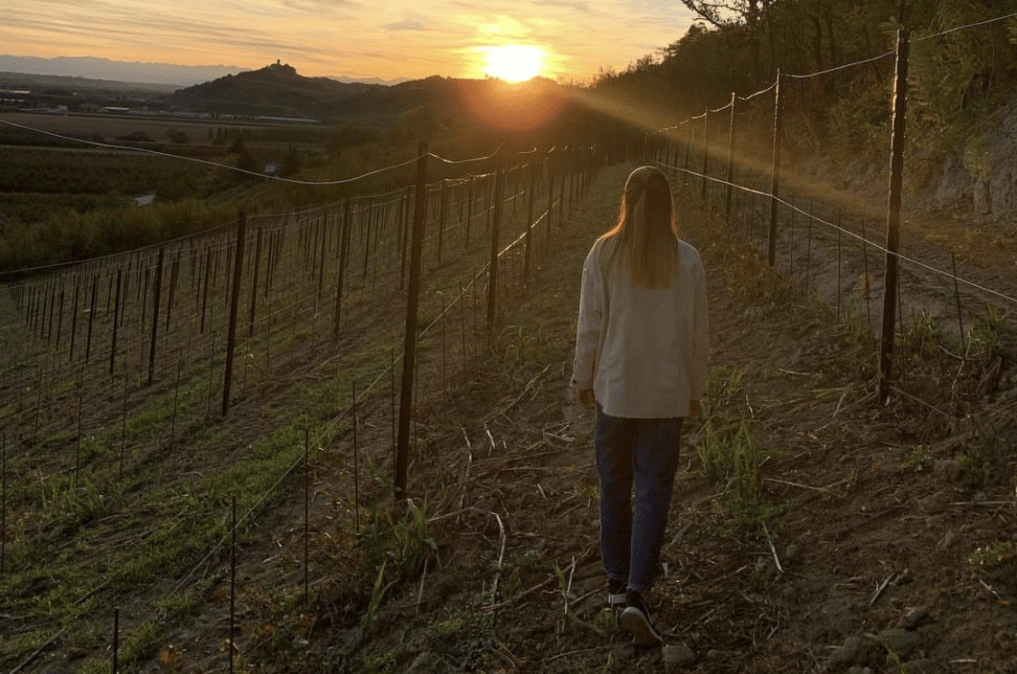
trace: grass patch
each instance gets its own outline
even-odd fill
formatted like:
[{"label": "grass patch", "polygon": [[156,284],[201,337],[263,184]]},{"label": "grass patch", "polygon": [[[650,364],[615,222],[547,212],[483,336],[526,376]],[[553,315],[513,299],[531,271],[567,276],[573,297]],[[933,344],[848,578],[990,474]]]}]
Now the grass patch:
[{"label": "grass patch", "polygon": [[718,430],[712,421],[707,421],[701,441],[696,444],[696,450],[701,462],[706,479],[719,490],[718,499],[729,515],[724,527],[733,534],[739,532],[758,531],[760,525],[768,522],[780,512],[778,507],[765,501],[763,497],[761,468],[763,456],[747,424],[743,420],[736,430]]}]

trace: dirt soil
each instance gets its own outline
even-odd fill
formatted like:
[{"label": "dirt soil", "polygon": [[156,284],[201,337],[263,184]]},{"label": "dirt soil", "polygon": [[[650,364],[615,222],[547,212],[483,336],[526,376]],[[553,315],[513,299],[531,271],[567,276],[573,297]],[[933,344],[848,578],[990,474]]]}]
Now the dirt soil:
[{"label": "dirt soil", "polygon": [[[1014,447],[1017,386],[1012,332],[988,350],[957,359],[946,347],[906,352],[908,377],[882,406],[877,402],[872,343],[779,279],[769,281],[760,261],[703,210],[683,211],[682,234],[703,252],[709,286],[711,332],[709,424],[726,443],[744,426],[761,456],[756,503],[737,502],[731,482],[710,482],[696,448],[709,440],[703,419],[686,425],[681,465],[653,607],[665,646],[637,650],[606,608],[606,584],[599,558],[597,481],[592,448],[592,413],[568,400],[581,262],[593,239],[611,223],[627,166],[604,170],[576,214],[554,260],[543,260],[531,293],[503,322],[448,403],[420,410],[409,488],[417,508],[426,507],[426,534],[407,535],[400,550],[420,553],[415,573],[374,589],[352,562],[370,535],[337,539],[336,521],[352,516],[349,462],[315,461],[309,607],[300,598],[303,494],[298,489],[257,526],[269,543],[246,543],[240,552],[236,669],[251,672],[672,672],[721,673],[890,672],[967,674],[1017,671],[1017,558]],[[143,671],[226,672],[225,575],[220,587]],[[403,523],[403,511],[392,507],[386,426],[364,412],[361,441],[374,458],[361,488],[363,531],[388,511]],[[999,272],[1013,267],[999,240],[1014,240],[999,226],[984,251],[969,251],[997,290],[1017,297],[1016,281]],[[940,241],[968,225],[946,221],[935,232]],[[395,566],[402,554],[398,549],[386,558]]]}]

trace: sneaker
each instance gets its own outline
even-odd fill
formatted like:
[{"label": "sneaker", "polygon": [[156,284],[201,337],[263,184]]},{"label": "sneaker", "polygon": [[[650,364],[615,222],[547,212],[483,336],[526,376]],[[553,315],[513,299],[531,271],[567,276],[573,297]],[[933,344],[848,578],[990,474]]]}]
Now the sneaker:
[{"label": "sneaker", "polygon": [[634,635],[633,644],[642,647],[659,646],[664,640],[653,624],[652,618],[649,610],[640,594],[632,590],[628,595],[625,610],[621,613],[620,622],[622,627]]},{"label": "sneaker", "polygon": [[623,580],[608,579],[608,589],[607,602],[610,608],[615,609],[623,609],[628,600],[627,581]]}]

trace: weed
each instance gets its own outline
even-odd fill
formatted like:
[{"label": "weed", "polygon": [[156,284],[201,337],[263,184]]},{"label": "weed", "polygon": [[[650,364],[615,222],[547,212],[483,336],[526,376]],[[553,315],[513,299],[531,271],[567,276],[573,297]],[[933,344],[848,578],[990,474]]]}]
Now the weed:
[{"label": "weed", "polygon": [[871,326],[868,312],[859,306],[861,301],[859,297],[852,297],[846,306],[843,324],[845,331],[845,337],[848,342],[860,348],[863,354],[875,354],[877,346],[876,336]]},{"label": "weed", "polygon": [[709,368],[708,399],[724,405],[728,404],[744,390],[743,381],[745,373],[745,369],[721,364],[715,367]]},{"label": "weed", "polygon": [[718,432],[712,421],[707,421],[704,438],[696,448],[704,469],[705,476],[713,484],[722,489],[721,499],[730,516],[724,527],[734,532],[744,530],[757,530],[759,524],[769,521],[779,512],[777,507],[762,500],[761,453],[746,423],[742,421],[734,435]]},{"label": "weed", "polygon": [[920,445],[913,446],[909,453],[906,464],[909,469],[915,472],[921,472],[930,470],[933,466],[933,462],[926,450],[926,448]]},{"label": "weed", "polygon": [[445,620],[438,621],[430,626],[428,632],[432,637],[441,638],[453,637],[465,628],[466,623],[462,616],[458,615]]},{"label": "weed", "polygon": [[490,659],[493,636],[493,618],[483,615],[479,616],[468,608],[457,608],[447,618],[433,622],[428,627],[427,632],[428,640],[435,651],[462,661],[461,671],[484,670],[479,666]]},{"label": "weed", "polygon": [[364,670],[365,674],[391,674],[394,670],[397,660],[397,653],[393,650],[377,656],[364,655]]},{"label": "weed", "polygon": [[94,483],[84,476],[80,487],[69,489],[62,494],[56,511],[60,514],[58,528],[66,535],[72,534],[85,525],[103,517],[110,513],[119,498],[117,494],[109,495],[101,493]]},{"label": "weed", "polygon": [[1013,541],[1005,541],[991,545],[985,546],[980,546],[966,557],[969,564],[982,568],[991,569],[999,566],[1005,562],[1017,558],[1017,544]]},{"label": "weed", "polygon": [[696,445],[697,453],[701,461],[706,479],[715,485],[719,485],[724,481],[731,470],[730,454],[727,447],[712,421],[704,426],[704,438],[702,443]]},{"label": "weed", "polygon": [[552,567],[554,575],[558,583],[558,589],[565,601],[566,605],[574,598],[569,591],[569,580],[566,578],[564,570],[559,566],[557,562],[554,562]]},{"label": "weed", "polygon": [[1002,338],[1002,333],[1009,314],[994,303],[986,306],[985,314],[981,315],[971,328],[970,333],[973,347],[976,342],[981,346],[980,350],[985,356],[990,358],[998,352]]},{"label": "weed", "polygon": [[695,447],[702,462],[708,480],[727,489],[732,489],[739,497],[753,499],[759,496],[761,481],[759,469],[760,463],[760,453],[746,423],[742,421],[734,436],[726,437],[716,429],[712,421],[708,421],[705,427],[704,441]]},{"label": "weed", "polygon": [[884,648],[886,649],[888,654],[887,657],[888,661],[893,665],[897,673],[898,674],[909,674],[909,670],[905,664],[902,661],[899,655],[889,646],[884,644]]},{"label": "weed", "polygon": [[914,364],[919,364],[935,357],[938,353],[942,337],[938,328],[936,317],[932,313],[922,310],[921,312],[913,313],[907,319],[899,340],[899,348],[902,355],[906,355]]},{"label": "weed", "polygon": [[387,590],[391,587],[392,583],[385,585],[384,581],[386,562],[383,562],[378,570],[372,589],[367,611],[362,620],[362,628],[366,632],[373,623],[376,612],[381,603]]},{"label": "weed", "polygon": [[989,417],[973,414],[968,417],[976,431],[966,444],[965,451],[957,454],[955,458],[962,465],[966,486],[973,490],[982,489],[990,485],[1001,485],[1010,479],[1009,450],[1015,439],[1014,433],[1008,429],[1000,430],[993,425]]},{"label": "weed", "polygon": [[618,624],[616,612],[609,608],[604,607],[595,615],[592,623],[594,628],[606,632],[612,631],[618,628]]},{"label": "weed", "polygon": [[[363,572],[374,574],[373,586],[364,622],[365,630],[373,620],[374,614],[388,589],[401,580],[405,580],[419,573],[428,559],[437,558],[437,542],[428,534],[426,512],[426,506],[408,501],[404,518],[394,519],[388,512],[376,513],[364,534],[363,561]],[[386,582],[386,569],[391,578]]]}]

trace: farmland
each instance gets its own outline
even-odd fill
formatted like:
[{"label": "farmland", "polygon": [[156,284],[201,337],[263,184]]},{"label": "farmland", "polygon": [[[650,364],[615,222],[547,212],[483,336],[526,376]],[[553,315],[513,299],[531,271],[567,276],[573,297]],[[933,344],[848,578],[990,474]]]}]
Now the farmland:
[{"label": "farmland", "polygon": [[[553,245],[540,252],[530,285],[515,285],[500,323],[477,329],[477,293],[457,287],[452,243],[478,263],[490,232],[475,206],[472,245],[462,224],[446,231],[444,259],[434,225],[424,255],[429,273],[444,280],[426,291],[430,332],[413,429],[412,495],[405,517],[391,508],[391,355],[398,329],[390,293],[400,278],[391,225],[380,224],[378,249],[369,235],[380,204],[364,207],[352,236],[355,264],[339,341],[330,340],[331,290],[318,299],[318,279],[334,277],[337,247],[336,214],[302,218],[284,238],[291,251],[275,284],[258,284],[275,301],[244,347],[235,407],[221,420],[208,413],[226,313],[217,306],[211,334],[160,341],[155,387],[141,384],[148,350],[143,328],[126,330],[119,361],[133,374],[106,387],[105,363],[91,365],[95,383],[77,384],[60,363],[22,371],[25,393],[8,407],[27,437],[41,423],[38,444],[7,436],[19,543],[9,554],[13,604],[5,664],[31,672],[108,671],[117,609],[122,671],[223,672],[233,656],[240,671],[390,671],[653,672],[660,671],[805,673],[865,666],[876,672],[893,655],[934,671],[963,673],[1012,671],[1013,541],[1012,460],[997,449],[997,439],[976,432],[981,419],[994,424],[1002,444],[1014,436],[1012,366],[1013,332],[976,322],[962,372],[951,353],[957,342],[935,322],[905,325],[900,352],[909,374],[887,406],[874,403],[873,348],[859,289],[839,286],[843,260],[835,237],[781,230],[781,278],[760,259],[753,203],[740,197],[739,217],[723,222],[690,189],[681,194],[683,235],[703,250],[707,262],[712,326],[710,417],[688,426],[657,615],[668,645],[649,652],[633,649],[602,606],[602,577],[596,555],[597,500],[590,414],[567,402],[569,360],[581,262],[589,243],[612,218],[626,165],[603,170],[575,212],[555,224]],[[210,278],[181,256],[174,326],[197,322],[203,277],[223,296],[226,239],[209,240]],[[725,447],[752,461],[750,480],[739,482],[716,467]],[[435,185],[432,215],[457,213],[463,190],[442,196]],[[329,242],[329,273],[321,277],[309,252],[317,241]],[[864,251],[844,249],[844,277],[861,277]],[[964,271],[985,282],[992,246],[976,251],[983,264]],[[82,400],[99,416],[74,430],[72,423]],[[107,310],[100,320],[103,345],[115,321]],[[951,404],[985,411],[961,418],[948,412]],[[227,542],[237,511],[242,521],[235,546]],[[516,255],[505,276],[523,278]],[[904,295],[908,307],[921,289],[910,285]],[[939,314],[953,302],[939,296]]]},{"label": "farmland", "polygon": [[[298,157],[302,164],[322,160],[327,129],[321,126],[298,127],[282,124],[184,119],[137,115],[20,113],[0,113],[0,153],[5,167],[0,177],[0,271],[42,265],[107,254],[207,227],[225,221],[224,212],[233,215],[240,206],[256,212],[258,204],[244,187],[258,184],[256,176],[270,163],[279,168],[287,158]],[[118,220],[149,221],[148,233],[122,242],[109,238],[106,223]],[[183,228],[165,223],[167,213],[180,210],[182,204],[190,215]],[[156,202],[139,214],[134,198],[152,194]],[[239,175],[228,169],[236,165],[252,173]],[[56,240],[68,237],[81,240],[61,246]]]}]

